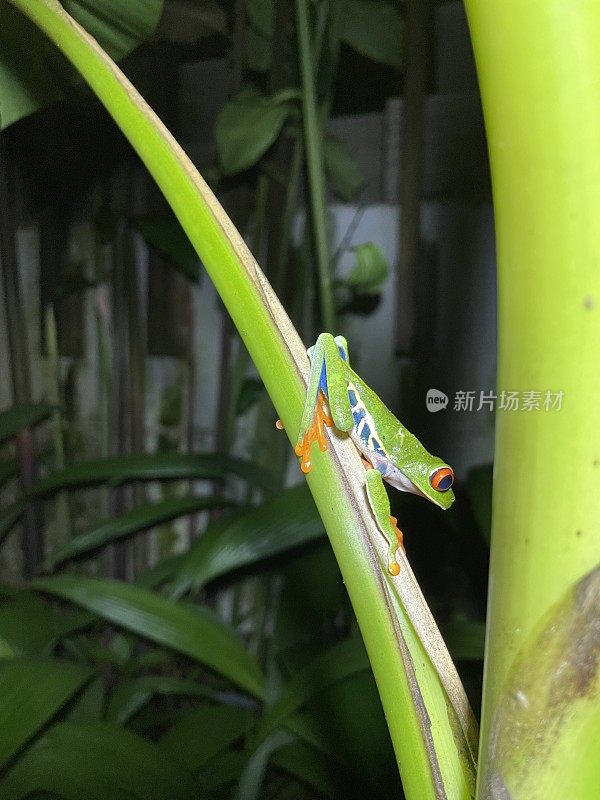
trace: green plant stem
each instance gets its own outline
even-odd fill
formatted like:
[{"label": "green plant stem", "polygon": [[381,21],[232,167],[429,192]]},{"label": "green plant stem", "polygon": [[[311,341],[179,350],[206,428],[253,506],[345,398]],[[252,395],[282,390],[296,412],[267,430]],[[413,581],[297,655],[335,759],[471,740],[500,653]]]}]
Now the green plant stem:
[{"label": "green plant stem", "polygon": [[[585,647],[599,608],[586,618],[583,600],[594,579],[598,598],[598,574],[578,583],[597,565],[600,552],[600,440],[600,272],[598,265],[600,242],[600,5],[594,0],[565,4],[560,0],[467,0],[466,5],[474,46],[483,101],[492,172],[498,258],[499,314],[499,354],[498,391],[540,392],[540,410],[498,411],[497,421],[489,600],[481,750],[487,768],[480,773],[478,797],[489,797],[494,782],[513,798],[592,798],[598,794],[598,757],[582,745],[600,738],[598,703],[589,693],[598,684],[597,631],[595,661]],[[570,666],[564,647],[551,667],[554,681],[550,698],[536,729],[533,716],[539,700],[514,683],[516,675],[533,674],[549,653],[537,645],[540,627],[574,595],[580,614],[571,632],[573,652],[579,654]],[[530,732],[529,745],[502,750],[502,706],[520,704],[530,715],[523,723]],[[543,410],[544,392],[564,392],[561,410]],[[529,658],[528,669],[517,666],[522,658]],[[587,722],[582,715],[595,708]],[[512,717],[513,732],[519,728]]]},{"label": "green plant stem", "polygon": [[430,0],[407,0],[406,9],[405,66],[403,76],[404,84],[399,162],[402,166],[398,187],[399,209],[400,214],[399,225],[400,231],[397,273],[396,308],[396,351],[398,355],[423,356],[423,342],[416,332],[426,327],[428,342],[430,331],[425,321],[419,326],[419,317],[417,284],[422,278],[421,206],[423,187],[425,105],[434,34],[434,3]]},{"label": "green plant stem", "polygon": [[313,57],[310,38],[307,0],[296,0],[296,24],[302,87],[302,98],[304,133],[312,226],[317,264],[318,280],[323,330],[335,331],[335,310],[333,298],[327,226],[326,197],[322,145],[322,130],[319,120],[315,89],[315,77],[313,67]]}]

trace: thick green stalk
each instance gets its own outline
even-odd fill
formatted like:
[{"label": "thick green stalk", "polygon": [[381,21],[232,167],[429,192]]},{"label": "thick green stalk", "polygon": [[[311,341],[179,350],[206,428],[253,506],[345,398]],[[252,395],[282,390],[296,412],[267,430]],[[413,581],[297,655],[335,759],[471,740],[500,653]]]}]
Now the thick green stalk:
[{"label": "thick green stalk", "polygon": [[[315,452],[308,482],[327,530],[360,625],[390,729],[408,800],[472,797],[472,719],[457,676],[405,559],[400,577],[393,581],[385,572],[386,546],[369,510],[364,491],[364,469],[354,446],[346,439],[331,436],[328,453]],[[297,433],[304,400],[308,363],[305,348],[244,242],[183,151],[116,66],[55,0],[10,0],[48,35],[80,72],[123,130],[159,185],[205,265],[233,319],[292,441]]]},{"label": "thick green stalk", "polygon": [[[498,410],[497,423],[491,566],[481,754],[486,764],[480,774],[479,797],[498,796],[533,799],[597,797],[600,763],[591,743],[600,739],[600,712],[598,704],[598,659],[599,571],[592,572],[600,556],[600,268],[600,4],[595,0],[527,0],[466,0],[482,93],[492,170],[499,271],[499,358],[498,391],[539,392],[539,410]],[[563,407],[543,410],[547,390],[555,402]],[[563,619],[571,620],[568,630],[561,629]]]},{"label": "thick green stalk", "polygon": [[319,292],[323,329],[327,331],[335,331],[335,313],[330,270],[330,260],[327,227],[326,198],[322,141],[322,130],[319,120],[315,89],[315,78],[308,17],[308,0],[296,0],[296,24],[302,85],[303,120],[311,215],[319,284]]}]

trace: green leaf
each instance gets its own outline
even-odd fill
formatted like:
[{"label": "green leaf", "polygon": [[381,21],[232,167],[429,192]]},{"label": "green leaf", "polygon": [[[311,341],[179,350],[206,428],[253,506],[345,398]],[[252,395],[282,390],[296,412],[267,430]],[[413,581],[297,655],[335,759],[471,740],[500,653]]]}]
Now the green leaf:
[{"label": "green leaf", "polygon": [[148,590],[115,581],[108,581],[78,576],[63,575],[33,582],[33,588],[60,596],[80,605],[110,621],[153,641],[178,651],[213,669],[251,693],[260,696],[263,690],[263,680],[260,669],[255,659],[245,650],[241,641],[233,631],[215,619],[213,615],[197,607],[193,610],[174,603]]},{"label": "green leaf", "polygon": [[144,571],[136,581],[137,585],[144,588],[152,589],[156,588],[173,579],[179,572],[182,567],[184,562],[187,557],[187,553],[180,553],[173,556],[168,556],[163,558],[152,567]]},{"label": "green leaf", "polygon": [[95,618],[78,610],[57,609],[29,591],[19,591],[11,596],[0,597],[0,635],[15,653],[31,655],[48,655],[61,638],[89,625]]},{"label": "green leaf", "polygon": [[27,404],[16,406],[4,411],[0,412],[0,443],[13,437],[23,429],[34,427],[44,420],[49,417],[53,409],[51,405],[44,403],[39,403],[35,404]]},{"label": "green leaf", "polygon": [[23,658],[15,658],[0,663],[0,768],[4,767],[15,753],[41,729],[55,714],[83,685],[91,677],[91,672],[77,665],[62,661],[38,660]]},{"label": "green leaf", "polygon": [[365,181],[361,167],[351,153],[345,143],[329,136],[325,141],[324,154],[325,167],[332,182],[334,189],[344,202],[349,202],[355,198]]},{"label": "green leaf", "polygon": [[190,280],[197,283],[200,275],[198,257],[176,217],[171,213],[158,216],[149,216],[134,218],[133,223],[148,244],[158,250]]},{"label": "green leaf", "polygon": [[108,543],[156,526],[170,520],[198,511],[230,505],[231,504],[219,498],[207,497],[186,496],[168,499],[158,503],[145,505],[130,511],[116,518],[112,518],[81,534],[74,537],[53,551],[45,560],[43,566],[44,570],[49,571],[66,560],[89,553]]},{"label": "green leaf", "polygon": [[290,113],[291,105],[287,102],[283,102],[277,97],[267,97],[251,87],[245,87],[223,107],[215,127],[215,134],[220,164],[225,174],[235,174],[251,167],[260,159],[275,141],[283,125]]},{"label": "green leaf", "polygon": [[280,730],[274,733],[261,742],[246,763],[240,777],[233,796],[233,800],[258,800],[263,786],[264,778],[268,764],[273,754],[279,749],[290,744],[294,740],[288,732]]},{"label": "green leaf", "polygon": [[249,21],[252,27],[259,31],[266,37],[270,38],[273,36],[274,20],[274,4],[273,0],[246,0],[245,5],[245,10]]},{"label": "green leaf", "polygon": [[[35,111],[56,101],[69,92],[74,74],[39,31],[13,9],[3,2],[0,6],[0,130]],[[128,53],[154,30],[162,10],[162,0],[65,0],[64,6],[101,44],[116,60]]]},{"label": "green leaf", "polygon": [[105,692],[105,679],[98,675],[86,685],[71,705],[65,718],[72,722],[79,722],[83,723],[92,722],[100,722],[104,715],[106,690]]},{"label": "green leaf", "polygon": [[4,800],[19,800],[35,793],[49,792],[67,800],[129,800],[188,800],[198,796],[198,785],[177,759],[170,759],[161,748],[124,729],[105,723],[76,724],[71,722],[65,722],[53,727],[17,762],[0,783],[0,794]]},{"label": "green leaf", "polygon": [[209,688],[192,680],[159,675],[150,675],[133,680],[119,683],[110,700],[106,713],[106,719],[122,726],[136,713],[156,694],[165,695],[169,694],[193,697],[214,698],[216,693]]},{"label": "green leaf", "polygon": [[253,484],[270,491],[274,490],[277,485],[273,477],[250,462],[232,458],[218,454],[195,454],[161,453],[157,454],[128,455],[85,462],[70,466],[63,470],[51,474],[40,481],[28,492],[28,496],[37,496],[71,487],[87,485],[110,481],[114,485],[136,480],[220,479],[230,474],[244,479]]},{"label": "green leaf", "polygon": [[399,70],[403,68],[402,51],[403,25],[399,4],[380,0],[343,0],[343,10],[340,15],[342,25],[341,38],[355,50],[373,60],[387,64]]},{"label": "green leaf", "polygon": [[197,772],[210,760],[244,736],[253,720],[253,714],[247,709],[231,706],[205,704],[184,715],[160,740],[160,746],[170,753],[179,757],[191,771]]},{"label": "green leaf", "polygon": [[245,44],[245,58],[248,69],[260,72],[266,71],[270,66],[272,55],[272,43],[274,19],[274,7],[273,0],[247,0],[245,7],[248,22],[245,32],[246,37]]},{"label": "green leaf", "polygon": [[173,593],[178,596],[191,587],[197,590],[214,578],[227,572],[276,555],[324,536],[324,529],[307,486],[303,484],[284,491],[255,508],[248,509],[218,520],[195,543],[184,561],[182,570],[174,582]]},{"label": "green leaf", "polygon": [[373,243],[369,242],[353,248],[356,255],[356,262],[345,282],[359,294],[379,294],[388,276],[390,269],[389,263],[379,247]]}]

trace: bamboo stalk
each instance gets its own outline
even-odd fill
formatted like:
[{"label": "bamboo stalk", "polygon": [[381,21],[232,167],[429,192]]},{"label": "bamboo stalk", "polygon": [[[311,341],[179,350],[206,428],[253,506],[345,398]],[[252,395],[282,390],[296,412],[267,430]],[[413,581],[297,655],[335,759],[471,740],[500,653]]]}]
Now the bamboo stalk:
[{"label": "bamboo stalk", "polygon": [[[600,735],[600,716],[594,688],[598,686],[597,633],[599,581],[597,566],[600,553],[600,436],[600,272],[598,265],[600,246],[600,5],[594,0],[565,4],[560,0],[466,0],[478,69],[491,159],[498,250],[499,342],[498,392],[540,393],[532,396],[533,411],[498,409],[493,506],[493,524],[481,749],[486,768],[479,775],[478,797],[507,796],[514,798],[597,798],[598,757],[585,743],[597,742]],[[555,649],[556,631],[567,613],[573,620],[559,647]],[[596,638],[595,656],[585,644]]]}]

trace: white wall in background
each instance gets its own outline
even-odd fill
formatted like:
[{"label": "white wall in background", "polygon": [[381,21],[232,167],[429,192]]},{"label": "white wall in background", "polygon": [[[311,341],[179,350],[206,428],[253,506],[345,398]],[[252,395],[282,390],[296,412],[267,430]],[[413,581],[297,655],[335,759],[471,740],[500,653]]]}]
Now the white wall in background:
[{"label": "white wall in background", "polygon": [[[437,284],[431,326],[433,356],[425,368],[426,385],[444,391],[450,398],[448,409],[432,415],[428,426],[431,430],[430,448],[442,452],[462,478],[469,467],[492,461],[494,438],[494,415],[486,411],[454,411],[452,407],[456,390],[494,392],[496,369],[496,284],[493,218],[490,204],[473,205],[454,201],[450,203],[426,203],[423,208],[423,236],[426,243],[435,246],[437,257]],[[349,315],[344,322],[345,330],[352,342],[351,363],[392,409],[397,409],[402,367],[406,360],[396,358],[393,336],[395,308],[395,278],[393,268],[376,311],[368,316]],[[394,266],[397,256],[399,211],[397,206],[381,204],[364,207],[349,244],[356,245],[369,241],[377,243]],[[331,205],[330,210],[334,225],[334,247],[338,245],[355,219],[357,206]],[[353,254],[349,251],[340,259],[339,274],[345,276],[353,265]],[[412,421],[404,419],[409,429]]]}]

